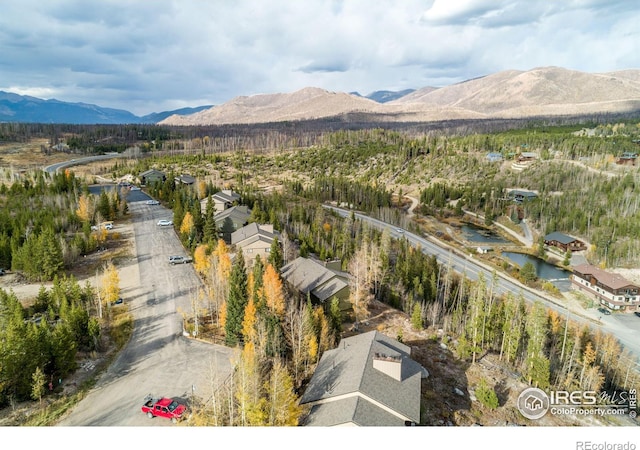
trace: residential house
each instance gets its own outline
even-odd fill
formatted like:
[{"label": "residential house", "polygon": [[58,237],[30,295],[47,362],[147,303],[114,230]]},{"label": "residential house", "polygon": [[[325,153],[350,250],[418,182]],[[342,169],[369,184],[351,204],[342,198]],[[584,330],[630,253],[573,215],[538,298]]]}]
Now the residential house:
[{"label": "residential house", "polygon": [[573,268],[573,273],[571,277],[572,288],[586,293],[594,298],[602,305],[614,310],[629,312],[640,311],[640,288],[638,285],[618,274],[608,272],[595,266],[587,264],[582,264]]},{"label": "residential house", "polygon": [[567,250],[571,250],[573,252],[578,252],[581,250],[586,250],[587,248],[586,244],[579,239],[572,237],[558,231],[553,231],[555,232],[547,234],[544,238],[544,245],[548,245],[552,247],[556,247],[566,253]]},{"label": "residential house", "polygon": [[251,214],[251,212],[247,205],[239,205],[225,210],[214,215],[214,219],[218,230],[225,242],[231,243],[231,234],[235,231],[241,228],[247,224]]},{"label": "residential house", "polygon": [[507,194],[512,200],[517,203],[522,203],[526,201],[530,201],[537,198],[537,193],[531,191],[515,189],[510,189]]},{"label": "residential house", "polygon": [[176,176],[175,182],[181,184],[189,185],[193,185],[196,181],[195,177],[194,177],[190,175],[184,174],[177,177]]},{"label": "residential house", "polygon": [[503,161],[504,158],[503,157],[501,153],[491,152],[489,153],[488,153],[486,157],[489,162],[498,162]]},{"label": "residential house", "polygon": [[482,254],[486,254],[494,251],[494,248],[490,246],[478,246],[477,249],[477,253]]},{"label": "residential house", "polygon": [[521,152],[517,157],[516,160],[521,163],[524,162],[534,161],[538,159],[538,154],[534,152],[530,152],[524,151],[525,152]]},{"label": "residential house", "polygon": [[423,378],[427,378],[429,374],[419,363],[410,358],[411,352],[410,347],[377,331],[376,330],[342,339],[336,348],[324,352],[300,401],[301,405],[309,409],[302,422],[304,426],[399,426],[420,424],[421,385]]},{"label": "residential house", "polygon": [[255,259],[258,255],[264,261],[268,258],[272,244],[277,233],[274,230],[273,225],[269,224],[258,224],[254,222],[247,225],[231,233],[231,244],[237,248],[242,250],[246,263],[248,267],[252,266]]},{"label": "residential house", "polygon": [[[212,195],[211,198],[214,204],[214,210],[216,213],[221,212],[232,207],[237,204],[241,201],[241,196],[237,193],[231,190],[222,190]],[[210,198],[207,197],[201,201],[201,207],[203,214],[206,210],[206,206]]]},{"label": "residential house", "polygon": [[151,184],[155,182],[163,182],[167,179],[165,173],[154,169],[151,169],[144,172],[139,175],[140,183],[143,185]]},{"label": "residential house", "polygon": [[323,303],[336,296],[340,302],[340,309],[344,311],[351,309],[351,305],[349,301],[349,274],[340,270],[340,261],[324,262],[309,258],[299,257],[280,268],[283,280],[287,281],[289,285],[300,292],[305,295],[310,295],[312,300],[317,303]]},{"label": "residential house", "polygon": [[637,153],[629,152],[624,152],[621,156],[617,158],[616,163],[622,165],[628,165],[635,166],[636,164],[637,157],[638,157]]}]

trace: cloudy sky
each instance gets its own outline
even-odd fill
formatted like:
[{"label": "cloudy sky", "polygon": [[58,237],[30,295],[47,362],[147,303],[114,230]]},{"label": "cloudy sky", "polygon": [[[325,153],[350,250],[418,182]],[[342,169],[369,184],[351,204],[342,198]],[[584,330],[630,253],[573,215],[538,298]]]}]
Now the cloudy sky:
[{"label": "cloudy sky", "polygon": [[237,96],[264,93],[291,92],[311,85],[332,91],[368,93],[378,90],[396,90],[446,85],[506,69],[526,70],[542,66],[557,66],[588,72],[605,72],[640,67],[640,4],[634,0],[259,0],[2,0],[0,12],[0,90],[39,97],[125,109],[140,115],[188,106],[223,103]]}]

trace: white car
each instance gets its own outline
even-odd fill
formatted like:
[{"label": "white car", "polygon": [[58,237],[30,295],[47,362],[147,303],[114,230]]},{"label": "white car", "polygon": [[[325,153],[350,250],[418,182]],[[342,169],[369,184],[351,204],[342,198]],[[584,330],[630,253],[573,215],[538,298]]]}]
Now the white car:
[{"label": "white car", "polygon": [[159,205],[160,203],[159,201],[155,200],[147,200],[146,203],[148,205]]},{"label": "white car", "polygon": [[400,233],[404,233],[404,230],[400,228],[396,228],[396,232]]},{"label": "white car", "polygon": [[107,223],[103,225],[106,230],[112,230],[113,228],[113,224],[111,223]]},{"label": "white car", "polygon": [[166,220],[162,219],[164,220],[159,220],[157,224],[159,226],[169,226],[173,224],[174,223],[170,220]]},{"label": "white car", "polygon": [[139,191],[142,189],[139,187],[135,186],[131,186],[130,189],[132,191]]}]

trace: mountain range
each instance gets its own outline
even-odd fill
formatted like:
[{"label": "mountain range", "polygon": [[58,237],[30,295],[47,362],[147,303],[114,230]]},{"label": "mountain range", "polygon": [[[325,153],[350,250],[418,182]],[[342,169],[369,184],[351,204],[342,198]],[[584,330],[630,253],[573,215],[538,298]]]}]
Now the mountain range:
[{"label": "mountain range", "polygon": [[223,104],[186,116],[173,115],[159,123],[170,125],[197,125],[262,123],[366,114],[369,121],[423,122],[459,119],[520,118],[560,115],[572,116],[608,113],[627,113],[640,112],[640,70],[632,69],[614,72],[594,74],[554,67],[542,67],[525,71],[507,70],[440,88],[430,87],[421,88],[383,104],[354,94],[331,92],[317,88],[307,88],[288,94],[265,94],[237,97]]},{"label": "mountain range", "polygon": [[70,103],[54,99],[46,100],[30,96],[26,96],[0,91],[0,122],[45,123],[94,124],[157,123],[175,114],[187,115],[211,108],[212,105],[206,105],[193,108],[184,108],[175,110],[149,114],[144,116],[137,116],[126,110],[107,108],[92,104],[80,103]]},{"label": "mountain range", "polygon": [[369,121],[392,122],[423,122],[458,119],[518,118],[565,115],[588,115],[608,113],[640,113],[640,70],[632,69],[603,73],[588,73],[556,67],[539,67],[527,71],[507,70],[443,87],[426,87],[401,91],[376,91],[366,96],[356,93],[331,92],[317,87],[309,87],[290,93],[278,93],[236,97],[225,103],[214,106],[209,105],[151,114],[140,117],[126,111],[82,103],[69,103],[57,100],[45,100],[0,91],[0,122],[76,123],[81,124],[153,123],[183,126],[196,125],[248,124],[319,119],[333,117],[365,116]]}]

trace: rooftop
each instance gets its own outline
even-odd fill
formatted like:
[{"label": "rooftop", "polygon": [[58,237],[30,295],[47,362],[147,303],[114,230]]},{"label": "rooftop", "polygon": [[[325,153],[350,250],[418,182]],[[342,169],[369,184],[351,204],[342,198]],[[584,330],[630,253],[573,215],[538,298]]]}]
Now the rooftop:
[{"label": "rooftop", "polygon": [[573,270],[579,274],[592,276],[600,283],[613,289],[618,289],[629,286],[637,286],[635,283],[616,273],[611,273],[589,264],[583,264],[574,267]]},{"label": "rooftop", "polygon": [[[405,419],[420,423],[420,397],[421,381],[426,372],[420,364],[410,358],[410,348],[396,340],[374,331],[361,334],[342,339],[337,348],[324,352],[308,386],[301,399],[301,404],[314,404],[306,425],[326,426],[353,423],[360,425],[387,426],[404,425]],[[376,360],[398,365],[398,378],[376,367]]]}]

